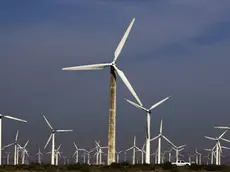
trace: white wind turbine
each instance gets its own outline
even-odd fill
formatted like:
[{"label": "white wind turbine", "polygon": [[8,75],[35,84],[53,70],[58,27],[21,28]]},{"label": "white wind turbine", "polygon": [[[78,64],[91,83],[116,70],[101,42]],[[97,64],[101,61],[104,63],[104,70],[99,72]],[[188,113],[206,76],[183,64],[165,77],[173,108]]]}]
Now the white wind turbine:
[{"label": "white wind turbine", "polygon": [[216,147],[215,145],[216,149],[216,165],[220,165],[220,154],[222,150],[221,151],[220,139],[224,136],[227,131],[226,129],[226,131],[222,133],[219,137],[213,138],[214,137],[204,136],[204,137],[210,140],[214,140],[216,143]]},{"label": "white wind turbine", "polygon": [[135,158],[136,149],[140,151],[142,150],[136,146],[136,136],[134,136],[134,139],[133,146],[125,150],[126,152],[130,150],[133,150],[132,162],[133,166],[135,164],[135,160],[136,156]]},{"label": "white wind turbine", "polygon": [[199,166],[200,165],[202,164],[201,160],[202,162],[202,154],[197,151],[197,147],[195,150],[196,156],[196,162]]},{"label": "white wind turbine", "polygon": [[160,101],[153,105],[148,109],[144,107],[142,106],[144,105],[139,105],[131,101],[126,99],[127,103],[128,102],[137,108],[142,110],[146,112],[147,113],[146,120],[146,152],[145,150],[146,154],[145,161],[146,164],[150,164],[150,118],[151,120],[150,115],[152,111],[152,110],[170,98],[168,97]]},{"label": "white wind turbine", "polygon": [[158,151],[157,156],[158,154],[157,163],[160,164],[161,162],[161,138],[163,138],[164,139],[174,147],[176,147],[169,139],[162,134],[163,126],[163,120],[161,120],[160,127],[160,133],[155,137],[150,140],[151,141],[158,139],[158,149],[157,147]]},{"label": "white wind turbine", "polygon": [[136,151],[142,152],[141,153],[141,163],[144,164],[144,156],[145,152],[144,147],[145,149],[145,144],[143,144],[142,149]]},{"label": "white wind turbine", "polygon": [[188,153],[189,159],[189,163],[192,163],[192,157],[196,156],[196,154],[193,155],[189,154]]},{"label": "white wind turbine", "polygon": [[172,149],[171,149],[167,151],[164,151],[164,153],[168,153],[168,162],[171,162],[171,153]]},{"label": "white wind turbine", "polygon": [[215,151],[214,151],[217,145],[215,143],[215,146],[211,149],[203,149],[210,152],[211,158],[211,164],[215,164],[214,163],[213,159],[214,160]]},{"label": "white wind turbine", "polygon": [[37,158],[38,164],[41,164],[41,156],[43,156],[43,155],[40,150],[40,147],[38,151],[36,154],[38,157]]},{"label": "white wind turbine", "polygon": [[172,149],[174,149],[176,153],[176,163],[179,159],[179,154],[180,156],[179,152],[183,150],[185,149],[183,148],[187,145],[182,145],[178,147],[176,146],[172,147]]},{"label": "white wind turbine", "polygon": [[21,155],[22,160],[21,161],[22,164],[25,164],[25,157],[26,155],[29,156],[28,151],[26,149],[27,144],[28,146],[29,141],[30,140],[28,140],[23,147],[19,145],[18,144],[20,151],[21,149],[22,154]]},{"label": "white wind turbine", "polygon": [[10,163],[10,156],[11,152],[5,152],[6,154],[6,164],[9,165]]},{"label": "white wind turbine", "polygon": [[[102,162],[102,153],[103,153],[102,149],[106,149],[109,147],[107,146],[101,147],[99,143],[99,140],[98,142],[96,141],[95,141],[97,149],[97,153],[96,151],[97,155],[99,155],[99,164],[103,163]],[[97,161],[97,163],[98,163],[98,162]]]},{"label": "white wind turbine", "polygon": [[120,153],[124,152],[122,150],[118,152],[116,152],[116,163],[119,163],[120,155]]},{"label": "white wind turbine", "polygon": [[61,156],[61,152],[59,151],[62,145],[60,144],[56,150],[55,148],[55,162],[56,160],[55,165],[58,165],[59,161],[57,160],[59,160],[59,156]]},{"label": "white wind turbine", "polygon": [[51,158],[51,165],[54,165],[55,154],[54,150],[55,152],[55,133],[67,132],[71,132],[74,130],[57,130],[53,128],[45,116],[43,114],[43,117],[47,124],[51,130],[51,134],[44,147],[44,149],[46,148],[52,137],[52,143]]},{"label": "white wind turbine", "polygon": [[[62,145],[60,144],[57,149],[54,150],[54,153],[55,165],[58,165],[59,156],[61,156],[61,152],[58,150],[60,149]],[[45,154],[52,154],[52,152],[48,152]]]},{"label": "white wind turbine", "polygon": [[[6,115],[0,114],[0,150],[2,149],[2,119],[5,118],[14,120],[22,122],[26,122],[28,121],[24,120],[10,116]],[[2,152],[0,151],[0,166],[2,163]]]},{"label": "white wind turbine", "polygon": [[84,149],[79,149],[74,141],[73,143],[76,150],[73,155],[74,157],[75,155],[75,163],[77,164],[79,161],[79,151],[84,151]]},{"label": "white wind turbine", "polygon": [[110,69],[110,100],[109,121],[108,142],[108,157],[107,155],[108,160],[107,161],[109,166],[112,162],[115,162],[115,146],[116,128],[115,123],[116,125],[116,73],[118,74],[121,79],[138,102],[141,106],[142,104],[131,85],[123,72],[116,65],[117,58],[118,58],[130,32],[133,25],[135,21],[134,17],[117,47],[114,54],[114,58],[112,62],[99,64],[87,65],[71,67],[62,68],[62,70],[100,70],[109,67]]}]

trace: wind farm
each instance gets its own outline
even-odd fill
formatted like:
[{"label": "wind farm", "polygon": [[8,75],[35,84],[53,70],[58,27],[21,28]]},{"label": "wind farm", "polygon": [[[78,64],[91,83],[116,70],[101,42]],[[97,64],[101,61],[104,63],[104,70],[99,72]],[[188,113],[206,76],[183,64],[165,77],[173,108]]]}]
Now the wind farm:
[{"label": "wind farm", "polygon": [[[204,8],[199,2],[190,4],[179,2],[171,2],[172,6],[163,2],[156,3],[154,8],[151,2],[139,6],[133,2],[100,2],[95,0],[99,3],[89,5],[88,3],[63,1],[51,2],[47,5],[48,12],[43,3],[35,5],[27,4],[33,8],[35,18],[30,19],[29,15],[21,16],[22,21],[16,21],[23,28],[20,29],[11,18],[5,21],[6,28],[0,28],[3,39],[2,45],[2,56],[8,59],[2,59],[3,64],[0,69],[1,86],[0,109],[0,168],[25,169],[34,166],[43,170],[50,168],[66,171],[85,170],[95,171],[112,170],[124,171],[128,169],[144,171],[159,170],[163,172],[173,169],[183,172],[197,169],[207,171],[214,169],[225,171],[230,170],[230,127],[228,114],[230,110],[228,105],[230,80],[227,76],[230,62],[228,58],[230,37],[227,14],[228,5],[216,5],[209,9]],[[210,11],[218,7],[219,14]],[[79,4],[79,8],[76,12],[77,7],[75,3]],[[206,20],[210,14],[212,19]],[[40,15],[43,8],[44,16]],[[83,11],[85,5],[88,10]],[[58,10],[56,14],[52,9]],[[10,17],[3,11],[6,17]],[[32,24],[26,24],[29,20]]]}]

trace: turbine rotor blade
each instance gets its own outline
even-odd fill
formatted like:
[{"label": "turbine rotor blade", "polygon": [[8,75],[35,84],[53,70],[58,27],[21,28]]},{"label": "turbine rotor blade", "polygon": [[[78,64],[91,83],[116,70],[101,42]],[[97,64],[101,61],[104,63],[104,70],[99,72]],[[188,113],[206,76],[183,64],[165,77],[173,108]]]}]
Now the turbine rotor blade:
[{"label": "turbine rotor blade", "polygon": [[56,130],[56,132],[73,132],[73,130]]},{"label": "turbine rotor blade", "polygon": [[160,134],[162,134],[163,122],[163,120],[161,120],[160,127]]},{"label": "turbine rotor blade", "polygon": [[187,145],[182,145],[176,148],[178,148],[179,149],[186,146]]},{"label": "turbine rotor blade", "polygon": [[17,142],[18,136],[19,134],[19,130],[17,130],[16,137],[15,138],[15,142]]},{"label": "turbine rotor blade", "polygon": [[56,151],[59,151],[60,147],[61,149],[62,144],[60,144]]},{"label": "turbine rotor blade", "polygon": [[218,139],[218,140],[224,136],[227,131],[227,130],[221,134]]},{"label": "turbine rotor blade", "polygon": [[127,99],[125,99],[126,101],[137,108],[145,111],[146,113],[148,110],[142,106],[139,105]]},{"label": "turbine rotor blade", "polygon": [[163,138],[174,147],[176,147],[168,138],[163,135],[162,136]]},{"label": "turbine rotor blade", "polygon": [[101,70],[107,67],[111,66],[111,63],[102,63],[104,64],[99,64],[85,65],[78,66],[68,67],[62,68],[62,70]]},{"label": "turbine rotor blade", "polygon": [[154,140],[155,140],[161,136],[159,135],[155,136],[154,138],[150,139],[150,142]]},{"label": "turbine rotor blade", "polygon": [[222,126],[216,126],[213,128],[224,129],[230,129],[230,127]]},{"label": "turbine rotor blade", "polygon": [[44,147],[44,150],[46,148],[52,137],[52,134],[51,134]]},{"label": "turbine rotor blade", "polygon": [[128,151],[134,148],[134,146],[131,147],[125,150],[126,151]]},{"label": "turbine rotor blade", "polygon": [[11,146],[15,144],[14,143],[10,143],[12,144],[9,144],[3,147],[3,149]]},{"label": "turbine rotor blade", "polygon": [[23,148],[24,148],[28,145],[29,141],[29,139],[25,144]]},{"label": "turbine rotor blade", "polygon": [[221,140],[225,141],[230,143],[230,140],[224,139],[226,138],[221,138]]},{"label": "turbine rotor blade", "polygon": [[78,148],[75,142],[73,142],[75,149],[79,150],[78,149]]},{"label": "turbine rotor blade", "polygon": [[151,110],[155,108],[170,98],[171,97],[165,97],[167,98],[163,99],[155,104],[151,106],[149,110]]},{"label": "turbine rotor blade", "polygon": [[99,147],[100,149],[100,146],[98,142],[96,140],[95,142],[98,148]]},{"label": "turbine rotor blade", "polygon": [[230,148],[228,147],[222,146],[223,150],[224,149],[230,150]]},{"label": "turbine rotor blade", "polygon": [[114,59],[113,62],[116,62],[117,59],[126,41],[130,31],[135,21],[135,18],[133,18],[131,22],[123,36],[115,51],[114,55]]},{"label": "turbine rotor blade", "polygon": [[129,82],[127,78],[123,72],[124,71],[119,70],[116,66],[113,66],[117,73],[120,77],[121,79],[127,87],[136,100],[139,104],[139,105],[143,106],[143,105],[140,100],[133,88]]},{"label": "turbine rotor blade", "polygon": [[4,117],[10,119],[22,122],[26,122],[25,123],[28,121],[20,119],[15,117],[4,115]]},{"label": "turbine rotor blade", "polygon": [[53,130],[53,128],[47,119],[44,115],[42,115],[44,119],[50,128],[51,129]]},{"label": "turbine rotor blade", "polygon": [[216,141],[216,138],[214,138],[207,136],[203,136],[206,138],[210,140],[212,140]]}]

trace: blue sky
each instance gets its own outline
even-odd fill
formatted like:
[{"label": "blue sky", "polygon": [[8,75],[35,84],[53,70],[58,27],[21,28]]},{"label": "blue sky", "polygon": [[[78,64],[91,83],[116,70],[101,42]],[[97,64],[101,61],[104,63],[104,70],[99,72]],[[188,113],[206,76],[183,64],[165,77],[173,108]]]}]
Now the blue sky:
[{"label": "blue sky", "polygon": [[[68,156],[73,149],[72,143],[73,139],[80,147],[91,148],[94,140],[100,140],[102,144],[107,144],[109,95],[109,70],[89,72],[69,72],[61,71],[61,67],[104,62],[110,62],[113,58],[114,51],[130,21],[135,17],[136,21],[117,63],[125,73],[144,105],[148,107],[162,98],[171,95],[171,99],[153,112],[151,124],[151,136],[158,134],[160,119],[164,119],[164,134],[177,145],[187,144],[187,152],[198,146],[198,150],[215,144],[204,139],[204,135],[216,136],[222,132],[213,128],[214,125],[228,125],[230,108],[228,104],[230,95],[229,63],[230,43],[230,2],[226,0],[221,1],[209,0],[195,0],[141,1],[69,0],[27,1],[18,1],[8,0],[0,2],[0,56],[1,60],[0,67],[1,90],[0,103],[1,113],[22,117],[28,120],[28,124],[24,125],[11,121],[5,120],[3,126],[3,139],[4,145],[12,141],[17,129],[21,130],[20,139],[22,143],[30,138],[29,150],[34,151],[37,146],[43,147],[49,135],[48,128],[40,115],[45,114],[52,124],[58,128],[70,128],[75,130],[75,133],[57,136],[57,143],[63,143],[63,148]],[[117,87],[117,149],[125,149],[131,144],[133,136],[137,136],[138,146],[143,144],[145,133],[145,114],[139,111],[125,102],[124,98],[134,99],[123,84],[118,78]]]}]

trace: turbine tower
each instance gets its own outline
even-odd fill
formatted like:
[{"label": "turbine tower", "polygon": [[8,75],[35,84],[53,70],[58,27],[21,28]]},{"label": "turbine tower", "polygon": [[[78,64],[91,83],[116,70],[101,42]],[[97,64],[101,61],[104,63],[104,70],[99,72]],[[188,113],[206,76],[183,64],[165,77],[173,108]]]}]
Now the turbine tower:
[{"label": "turbine tower", "polygon": [[55,157],[55,151],[54,153],[55,149],[55,133],[67,132],[71,132],[74,130],[57,130],[53,128],[45,116],[43,114],[43,117],[47,124],[51,130],[51,134],[44,147],[44,149],[46,148],[52,137],[52,143],[51,158],[51,165],[55,165],[54,161]]},{"label": "turbine tower", "polygon": [[146,164],[150,164],[150,115],[153,109],[155,108],[170,98],[168,97],[160,101],[153,105],[148,109],[131,101],[126,99],[127,103],[128,102],[137,108],[142,110],[146,112],[147,114],[146,119],[147,117],[146,122],[146,149],[145,153],[146,151],[145,162]]},{"label": "turbine tower", "polygon": [[120,54],[123,47],[125,43],[133,25],[135,21],[134,17],[117,47],[114,54],[114,58],[112,62],[108,63],[99,64],[87,65],[71,67],[62,68],[62,70],[100,70],[109,67],[110,69],[110,100],[109,119],[108,140],[108,152],[107,161],[108,165],[109,165],[114,162],[115,162],[115,156],[116,126],[116,73],[118,74],[121,79],[135,98],[140,105],[142,105],[142,104],[131,85],[123,72],[119,69],[118,68],[116,64],[117,59]]},{"label": "turbine tower", "polygon": [[[28,122],[26,121],[21,119],[6,115],[0,114],[0,150],[2,150],[2,119],[5,118],[14,120],[22,122]],[[0,165],[2,165],[2,151],[0,151]]]}]

